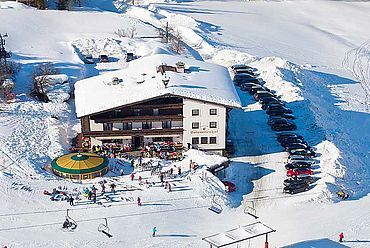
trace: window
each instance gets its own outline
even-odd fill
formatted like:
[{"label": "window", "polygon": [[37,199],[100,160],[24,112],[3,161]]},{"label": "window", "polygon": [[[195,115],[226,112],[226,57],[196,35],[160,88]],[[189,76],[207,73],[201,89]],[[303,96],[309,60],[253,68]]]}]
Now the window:
[{"label": "window", "polygon": [[113,129],[113,123],[103,123],[103,130],[106,131],[112,131]]},{"label": "window", "polygon": [[216,137],[210,137],[209,142],[211,144],[216,144],[217,142],[217,141]]},{"label": "window", "polygon": [[199,144],[199,137],[193,137],[192,140],[192,144]]},{"label": "window", "polygon": [[134,112],[135,117],[136,116],[140,116],[140,109],[135,109],[133,110]]},{"label": "window", "polygon": [[152,127],[152,123],[150,122],[142,122],[142,129],[151,129]]},{"label": "window", "polygon": [[159,114],[159,109],[153,109],[153,114],[154,116],[158,116]]},{"label": "window", "polygon": [[162,127],[163,129],[167,129],[171,128],[172,124],[171,126],[171,121],[162,121]]},{"label": "window", "polygon": [[201,144],[208,144],[208,137],[201,137]]},{"label": "window", "polygon": [[217,109],[210,109],[210,115],[217,115]]},{"label": "window", "polygon": [[132,122],[124,122],[123,125],[123,130],[132,130]]},{"label": "window", "polygon": [[217,128],[217,122],[210,122],[209,125],[210,128]]},{"label": "window", "polygon": [[199,122],[192,122],[192,129],[199,129]]},{"label": "window", "polygon": [[192,112],[192,116],[199,116],[199,109],[193,109]]}]

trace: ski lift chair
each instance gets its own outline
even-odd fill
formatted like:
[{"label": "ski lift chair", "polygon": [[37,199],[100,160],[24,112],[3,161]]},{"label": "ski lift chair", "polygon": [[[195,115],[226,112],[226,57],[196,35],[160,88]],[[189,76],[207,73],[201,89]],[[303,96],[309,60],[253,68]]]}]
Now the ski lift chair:
[{"label": "ski lift chair", "polygon": [[105,219],[105,224],[103,223],[99,224],[98,229],[98,231],[104,234],[108,237],[110,238],[113,236],[110,233],[110,229],[108,225],[107,218],[103,218]]},{"label": "ski lift chair", "polygon": [[66,219],[65,220],[63,224],[63,228],[66,229],[73,231],[74,230],[77,228],[77,224],[76,221],[69,216],[69,209],[67,209]]},{"label": "ski lift chair", "polygon": [[211,206],[212,207],[207,208],[213,212],[217,213],[215,214],[220,214],[222,211],[223,210],[221,204],[217,203],[215,199],[216,197],[215,193],[212,197]]}]

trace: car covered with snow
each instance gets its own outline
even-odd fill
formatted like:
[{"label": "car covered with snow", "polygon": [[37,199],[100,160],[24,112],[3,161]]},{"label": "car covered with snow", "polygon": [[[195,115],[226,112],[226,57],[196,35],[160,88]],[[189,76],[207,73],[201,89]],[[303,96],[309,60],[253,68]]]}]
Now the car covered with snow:
[{"label": "car covered with snow", "polygon": [[298,134],[294,133],[279,133],[277,136],[277,140],[280,142],[285,139],[291,137],[295,137],[299,139],[304,140],[304,137]]},{"label": "car covered with snow", "polygon": [[314,174],[314,171],[310,169],[306,168],[294,168],[296,169],[291,169],[286,172],[286,175],[289,177],[302,177],[312,175]]},{"label": "car covered with snow", "polygon": [[247,91],[253,87],[254,86],[258,86],[259,84],[255,82],[245,82],[247,83],[243,83],[240,85],[240,89],[243,91]]},{"label": "car covered with snow", "polygon": [[311,150],[309,149],[311,148],[307,145],[303,143],[288,143],[284,145],[286,151],[288,152],[292,150],[301,149]]},{"label": "car covered with snow", "polygon": [[308,149],[293,149],[289,151],[288,151],[290,155],[302,155],[311,157],[315,157],[316,155],[317,154],[313,151]]},{"label": "car covered with snow", "polygon": [[304,161],[308,163],[311,163],[312,164],[316,162],[310,157],[301,155],[289,155],[288,159],[288,163],[290,163],[298,161]]},{"label": "car covered with snow", "polygon": [[311,168],[312,164],[308,162],[304,161],[294,161],[296,162],[289,163],[285,165],[285,169],[290,170],[290,169],[301,168]]}]

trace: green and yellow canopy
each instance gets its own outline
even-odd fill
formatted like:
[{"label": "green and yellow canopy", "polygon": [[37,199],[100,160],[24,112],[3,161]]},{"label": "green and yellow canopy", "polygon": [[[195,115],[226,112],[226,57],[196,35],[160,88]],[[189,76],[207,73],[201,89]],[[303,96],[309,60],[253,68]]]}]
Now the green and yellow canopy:
[{"label": "green and yellow canopy", "polygon": [[97,172],[106,169],[107,166],[108,168],[109,160],[106,158],[93,153],[70,153],[72,154],[63,155],[53,160],[51,164],[52,168],[57,171],[70,174],[78,175]]}]

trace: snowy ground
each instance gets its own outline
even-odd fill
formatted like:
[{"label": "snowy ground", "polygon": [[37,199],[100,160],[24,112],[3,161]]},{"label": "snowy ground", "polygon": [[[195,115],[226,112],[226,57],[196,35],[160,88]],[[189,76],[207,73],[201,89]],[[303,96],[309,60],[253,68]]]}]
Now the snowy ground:
[{"label": "snowy ground", "polygon": [[[141,7],[130,8],[122,1],[86,1],[88,5],[69,12],[39,11],[11,2],[0,3],[0,32],[8,32],[7,46],[13,53],[13,59],[23,65],[16,79],[17,102],[11,105],[0,104],[0,159],[1,171],[0,244],[16,247],[207,247],[202,237],[256,221],[253,217],[244,213],[245,208],[259,216],[261,221],[278,230],[270,236],[271,247],[339,247],[369,247],[370,219],[369,173],[370,122],[369,111],[362,88],[341,65],[346,52],[359,46],[370,37],[369,31],[363,23],[369,23],[370,4],[365,2],[326,1],[240,2],[205,1],[160,3],[150,5],[143,1]],[[124,51],[134,52],[140,56],[149,55],[156,46],[164,46],[156,40],[120,38],[113,33],[120,28],[136,26],[137,36],[156,35],[154,26],[161,27],[168,21],[190,47],[186,55],[228,66],[234,63],[248,63],[257,68],[268,86],[284,99],[297,117],[298,132],[320,153],[315,171],[317,180],[310,191],[294,196],[284,195],[281,191],[285,171],[283,167],[286,157],[267,124],[267,116],[246,92],[238,91],[244,108],[232,111],[230,121],[230,137],[235,143],[236,151],[232,164],[226,173],[226,178],[236,183],[238,190],[226,197],[215,178],[204,181],[201,172],[192,176],[191,182],[186,177],[172,180],[174,192],[169,193],[157,184],[149,189],[129,180],[128,176],[116,177],[112,172],[106,180],[119,179],[119,191],[114,197],[118,202],[96,206],[82,200],[70,213],[80,224],[74,233],[61,232],[60,227],[68,206],[66,202],[51,202],[42,192],[58,186],[81,189],[82,185],[59,180],[41,170],[41,166],[67,150],[71,138],[77,130],[73,101],[43,104],[29,98],[30,75],[35,65],[48,60],[70,77],[72,85],[78,79],[125,67],[121,56]],[[108,64],[84,65],[81,60],[83,54],[91,53],[96,56],[103,52],[113,58]],[[208,195],[215,190],[227,205],[220,216],[206,209],[211,204]],[[108,218],[113,238],[108,239],[96,230],[103,217]],[[351,201],[338,202],[334,194],[341,187],[351,194]],[[201,154],[191,153],[188,158],[199,159],[198,164],[213,164],[214,160]],[[262,247],[263,238],[243,245],[247,247]],[[150,238],[150,230],[155,224],[158,228],[159,238]],[[340,231],[345,232],[346,242],[342,244],[335,242]],[[139,195],[145,203],[139,209],[134,202]],[[159,178],[151,177],[146,171],[142,176],[152,182],[157,182]],[[185,160],[181,166],[187,168],[189,160]],[[125,162],[125,172],[130,171]],[[131,192],[123,187],[133,187]]]}]

